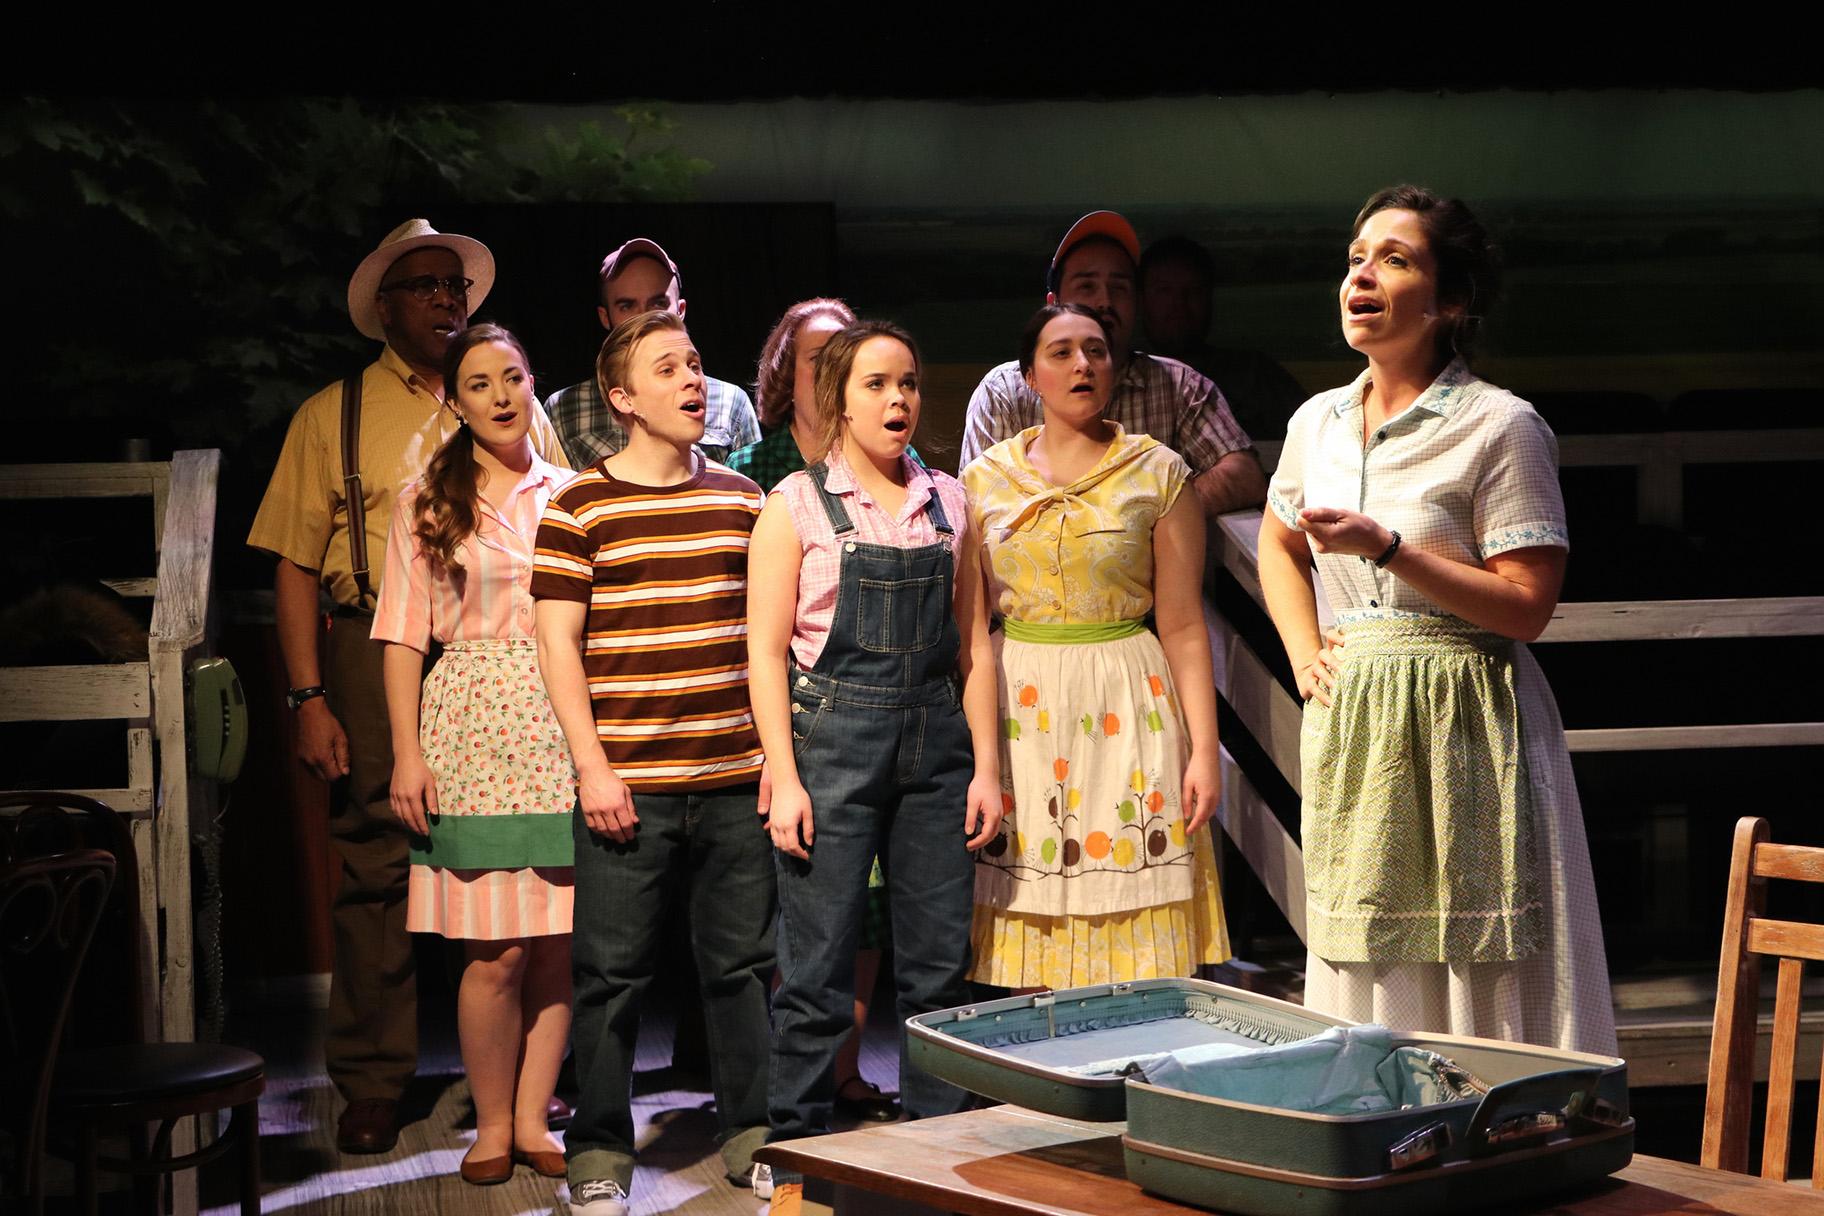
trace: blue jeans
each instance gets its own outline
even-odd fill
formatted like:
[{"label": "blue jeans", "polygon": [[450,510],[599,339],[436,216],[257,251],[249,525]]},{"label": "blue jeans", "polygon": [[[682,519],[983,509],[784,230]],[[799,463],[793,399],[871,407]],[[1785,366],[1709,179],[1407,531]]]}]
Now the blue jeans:
[{"label": "blue jeans", "polygon": [[812,673],[792,680],[794,744],[800,775],[811,798],[815,830],[809,863],[775,851],[780,907],[779,948],[782,983],[774,998],[774,1032],[768,1093],[772,1142],[825,1132],[834,1098],[835,1057],[853,1022],[854,964],[873,857],[881,858],[892,910],[893,971],[900,1031],[902,1105],[914,1118],[955,1113],[969,1102],[967,1093],[911,1066],[902,1022],[909,1017],[967,1003],[974,870],[964,831],[967,787],[974,771],[968,726],[952,691],[937,703],[905,704],[910,690],[865,688]]},{"label": "blue jeans", "polygon": [[573,1038],[581,1098],[565,1140],[571,1183],[611,1178],[630,1191],[635,1157],[630,1088],[641,1007],[665,936],[664,923],[676,899],[688,900],[693,950],[700,979],[722,1153],[730,1175],[745,1175],[752,1150],[762,1141],[766,1119],[766,1067],[769,1045],[767,989],[774,962],[775,885],[768,838],[756,811],[757,785],[749,783],[699,793],[633,794],[638,822],[634,841],[624,845],[589,831],[579,809],[575,815],[575,919],[572,943],[574,996]]}]

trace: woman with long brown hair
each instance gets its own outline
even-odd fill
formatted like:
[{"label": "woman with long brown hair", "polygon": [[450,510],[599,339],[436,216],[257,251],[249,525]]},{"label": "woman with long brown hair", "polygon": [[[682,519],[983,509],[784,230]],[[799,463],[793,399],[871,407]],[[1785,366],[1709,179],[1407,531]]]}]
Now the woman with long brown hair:
[{"label": "woman with long brown hair", "polygon": [[[546,1130],[546,1113],[568,1038],[570,1019],[570,940],[573,902],[571,812],[576,794],[574,770],[538,670],[530,583],[537,526],[549,496],[570,476],[535,454],[527,434],[537,403],[524,350],[507,330],[486,324],[466,329],[450,340],[443,367],[446,401],[459,426],[432,458],[422,479],[403,488],[395,512],[373,637],[387,643],[383,668],[395,758],[390,797],[395,814],[414,835],[406,928],[463,940],[466,961],[458,997],[458,1033],[476,1112],[477,1139],[460,1166],[463,1180],[480,1184],[505,1182],[520,1162],[551,1178],[564,1176],[563,1155]],[[434,640],[444,651],[426,676],[423,661]]]}]

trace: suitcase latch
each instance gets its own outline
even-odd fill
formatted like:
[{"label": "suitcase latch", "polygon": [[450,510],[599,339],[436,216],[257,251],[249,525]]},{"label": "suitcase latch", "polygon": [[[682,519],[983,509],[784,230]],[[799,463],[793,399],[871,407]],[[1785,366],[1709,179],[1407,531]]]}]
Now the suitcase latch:
[{"label": "suitcase latch", "polygon": [[1450,1126],[1443,1122],[1437,1122],[1414,1131],[1392,1145],[1388,1151],[1389,1168],[1394,1172],[1417,1166],[1438,1156],[1452,1144],[1453,1138]]},{"label": "suitcase latch", "polygon": [[1573,1113],[1574,1120],[1581,1123],[1585,1122],[1607,1127],[1623,1127],[1629,1122],[1630,1116],[1619,1107],[1603,1098],[1595,1097],[1583,1105],[1581,1109]]},{"label": "suitcase latch", "polygon": [[1514,1116],[1491,1125],[1486,1134],[1486,1142],[1491,1145],[1510,1144],[1514,1142],[1544,1135],[1563,1129],[1567,1121],[1563,1113],[1555,1111],[1537,1111]]},{"label": "suitcase latch", "polygon": [[1046,1013],[1048,1037],[1056,1037],[1055,1007],[1056,997],[1055,992],[1048,991],[1032,995],[1031,1006],[1036,1009],[1044,1009]]}]

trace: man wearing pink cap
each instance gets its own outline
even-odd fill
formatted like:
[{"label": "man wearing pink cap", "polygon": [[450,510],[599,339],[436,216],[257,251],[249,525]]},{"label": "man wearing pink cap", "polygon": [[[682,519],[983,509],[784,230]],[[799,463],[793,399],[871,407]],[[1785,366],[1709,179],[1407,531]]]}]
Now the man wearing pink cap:
[{"label": "man wearing pink cap", "polygon": [[[648,238],[636,237],[606,255],[599,270],[600,298],[596,313],[605,332],[631,318],[647,311],[666,311],[683,318],[686,310],[678,268],[662,247]],[[574,467],[581,469],[626,447],[627,432],[613,409],[607,407],[593,378],[553,393],[544,404]],[[759,441],[761,434],[756,413],[747,392],[733,384],[705,375],[705,429],[697,448],[710,459],[725,463],[729,452]]]},{"label": "man wearing pink cap", "polygon": [[[1194,488],[1207,516],[1257,505],[1265,499],[1266,480],[1249,440],[1214,383],[1179,361],[1132,351],[1131,343],[1137,310],[1136,271],[1141,251],[1137,234],[1125,218],[1112,211],[1095,211],[1077,220],[1061,241],[1051,262],[1047,284],[1047,302],[1083,304],[1098,313],[1107,327],[1118,380],[1104,415],[1131,433],[1148,433],[1177,452],[1191,468]],[[964,466],[989,447],[1043,421],[1039,396],[1027,386],[1015,361],[994,367],[982,380],[969,402],[960,461]]]},{"label": "man wearing pink cap", "polygon": [[[391,738],[382,679],[382,643],[369,638],[395,497],[459,423],[445,406],[441,369],[445,348],[492,287],[496,270],[490,250],[470,237],[439,233],[421,218],[396,227],[360,264],[349,282],[348,308],[356,330],[386,346],[353,380],[330,385],[297,410],[247,542],[276,556],[275,615],[300,759],[311,772],[332,784],[329,828],[341,875],[333,906],[334,957],[325,1051],[327,1073],[347,1103],[338,1123],[337,1145],[343,1152],[386,1153],[397,1140],[397,1101],[415,1070],[417,1047],[414,957],[405,925],[408,861],[407,835],[390,808]],[[540,456],[561,466],[567,461],[548,420],[537,410],[530,433]],[[332,601],[329,631],[323,634],[320,594]]]}]

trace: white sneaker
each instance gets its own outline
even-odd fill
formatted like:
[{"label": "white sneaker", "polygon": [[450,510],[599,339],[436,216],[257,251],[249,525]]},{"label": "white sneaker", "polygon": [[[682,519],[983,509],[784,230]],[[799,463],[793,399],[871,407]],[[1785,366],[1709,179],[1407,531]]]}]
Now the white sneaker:
[{"label": "white sneaker", "polygon": [[594,1179],[575,1184],[570,1190],[570,1211],[573,1216],[630,1216],[628,1196],[617,1181],[609,1179]]},{"label": "white sneaker", "polygon": [[770,1200],[774,1192],[774,1183],[770,1166],[760,1163],[754,1163],[750,1171],[749,1182],[755,1196],[763,1200]]}]

